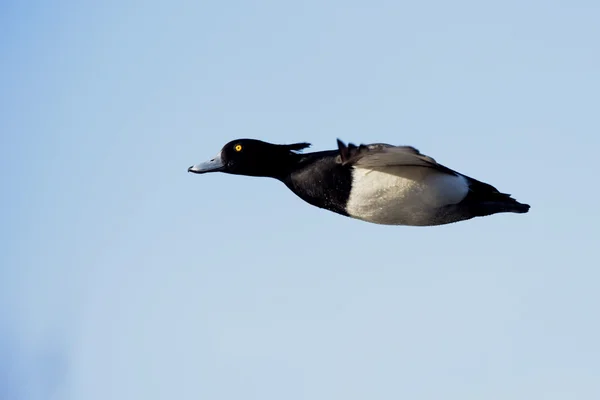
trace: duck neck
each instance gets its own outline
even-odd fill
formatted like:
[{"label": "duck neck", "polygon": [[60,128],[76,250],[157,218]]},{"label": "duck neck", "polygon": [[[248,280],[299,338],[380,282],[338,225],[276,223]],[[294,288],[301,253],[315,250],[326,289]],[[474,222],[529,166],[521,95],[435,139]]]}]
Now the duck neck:
[{"label": "duck neck", "polygon": [[267,176],[281,181],[285,181],[290,175],[297,165],[300,159],[300,155],[291,153],[289,153],[272,161],[268,167],[269,171]]},{"label": "duck neck", "polygon": [[298,154],[288,153],[286,154],[271,154],[260,159],[261,161],[255,164],[250,171],[246,170],[242,174],[257,177],[268,177],[283,181],[287,179],[297,164],[300,158]]}]

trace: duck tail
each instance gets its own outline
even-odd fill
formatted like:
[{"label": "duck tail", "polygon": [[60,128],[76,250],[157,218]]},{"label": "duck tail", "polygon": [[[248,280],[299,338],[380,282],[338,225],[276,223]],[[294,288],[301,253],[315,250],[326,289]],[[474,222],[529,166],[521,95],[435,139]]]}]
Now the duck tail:
[{"label": "duck tail", "polygon": [[482,202],[477,204],[472,207],[473,212],[478,216],[485,216],[494,214],[499,213],[504,213],[508,212],[513,213],[526,213],[530,210],[530,205],[521,203],[507,195],[503,201],[488,201]]},{"label": "duck tail", "polygon": [[490,185],[468,177],[470,187],[470,191],[465,200],[468,200],[471,211],[475,216],[485,216],[500,213],[527,213],[530,208],[529,204],[520,203],[509,194],[499,192],[497,189]]}]

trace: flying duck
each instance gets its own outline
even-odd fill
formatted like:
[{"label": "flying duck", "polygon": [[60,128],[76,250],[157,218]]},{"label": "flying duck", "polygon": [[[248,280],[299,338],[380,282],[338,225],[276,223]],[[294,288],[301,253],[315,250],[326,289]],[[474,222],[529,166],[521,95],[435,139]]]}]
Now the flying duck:
[{"label": "flying duck", "polygon": [[274,144],[252,139],[238,139],[227,143],[216,157],[207,162],[188,167],[188,172],[199,174],[211,172],[222,172],[230,174],[274,178],[282,182],[294,193],[309,204],[346,216],[373,223],[388,225],[431,226],[446,224],[499,213],[527,213],[531,206],[520,203],[507,194],[499,192],[495,187],[464,175],[444,166],[410,146],[396,146],[379,143],[358,146],[337,141],[338,149],[328,151],[301,153],[303,149],[310,147],[310,143]]}]

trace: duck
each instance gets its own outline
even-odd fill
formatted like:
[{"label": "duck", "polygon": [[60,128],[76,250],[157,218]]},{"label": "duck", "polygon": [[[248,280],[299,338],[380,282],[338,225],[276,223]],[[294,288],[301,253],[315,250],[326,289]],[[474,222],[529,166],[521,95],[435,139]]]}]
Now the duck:
[{"label": "duck", "polygon": [[411,146],[397,146],[383,143],[363,144],[357,145],[337,140],[337,149],[317,152],[302,152],[312,145],[306,142],[287,144],[275,144],[255,139],[244,138],[228,142],[213,159],[188,167],[188,172],[198,174],[219,172],[228,174],[272,178],[282,182],[289,189],[308,204],[351,218],[380,225],[437,226],[502,213],[527,213],[531,206],[519,202],[506,193],[501,193],[493,186],[450,169]]}]

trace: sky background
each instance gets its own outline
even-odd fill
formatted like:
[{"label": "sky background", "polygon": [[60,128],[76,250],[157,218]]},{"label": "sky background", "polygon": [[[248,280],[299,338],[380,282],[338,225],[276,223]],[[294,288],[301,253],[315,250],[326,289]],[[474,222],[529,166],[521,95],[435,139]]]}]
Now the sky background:
[{"label": "sky background", "polygon": [[[209,399],[452,399],[461,400],[600,399],[599,189],[597,153],[600,142],[600,4],[596,1],[317,1],[103,1],[7,1],[0,5],[0,398],[4,400]],[[186,173],[188,166],[212,157],[227,142],[242,136],[280,143],[310,141],[315,151],[335,148],[335,140],[413,145],[447,166],[491,184],[533,207],[528,215],[504,214],[433,228],[380,226],[346,218],[305,204],[276,180],[214,174],[199,176]]]}]

